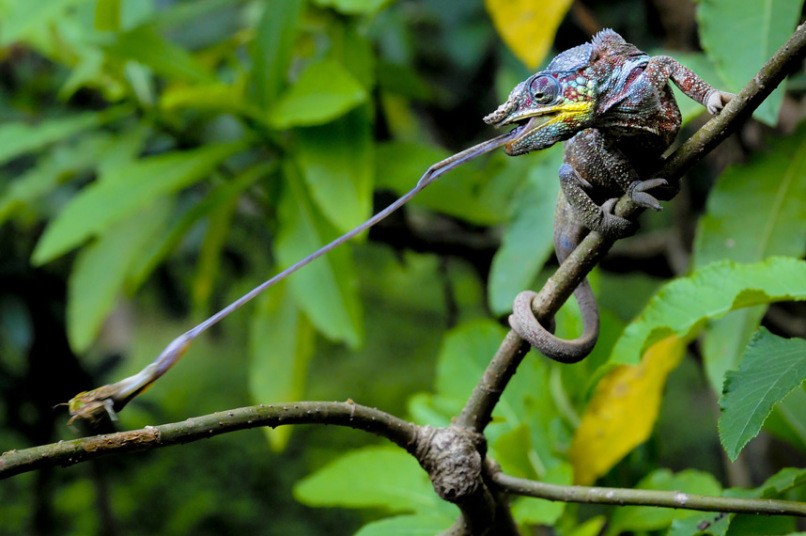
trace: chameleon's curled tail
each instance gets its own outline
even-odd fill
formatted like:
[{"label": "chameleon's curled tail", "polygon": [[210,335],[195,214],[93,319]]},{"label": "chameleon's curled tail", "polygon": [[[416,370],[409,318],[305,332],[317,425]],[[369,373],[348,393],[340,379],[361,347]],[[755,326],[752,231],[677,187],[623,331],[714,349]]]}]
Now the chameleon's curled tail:
[{"label": "chameleon's curled tail", "polygon": [[596,344],[599,333],[599,325],[598,308],[591,287],[585,279],[573,293],[583,315],[583,333],[579,338],[568,340],[557,337],[542,325],[536,318],[532,308],[532,301],[538,294],[530,290],[524,291],[518,294],[513,304],[513,312],[508,319],[512,329],[539,351],[551,359],[568,364],[576,363],[588,356]]}]

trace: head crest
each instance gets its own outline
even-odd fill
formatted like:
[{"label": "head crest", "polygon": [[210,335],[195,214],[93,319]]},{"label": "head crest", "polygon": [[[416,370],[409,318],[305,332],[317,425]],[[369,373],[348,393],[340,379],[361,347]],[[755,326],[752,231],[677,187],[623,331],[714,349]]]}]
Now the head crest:
[{"label": "head crest", "polygon": [[608,28],[600,31],[592,37],[591,44],[596,48],[616,48],[625,45],[626,41],[617,33],[613,30]]},{"label": "head crest", "polygon": [[627,42],[617,33],[611,29],[604,29],[597,33],[591,40],[592,52],[590,60],[592,63],[602,58],[615,55],[628,56],[642,53],[638,48]]}]

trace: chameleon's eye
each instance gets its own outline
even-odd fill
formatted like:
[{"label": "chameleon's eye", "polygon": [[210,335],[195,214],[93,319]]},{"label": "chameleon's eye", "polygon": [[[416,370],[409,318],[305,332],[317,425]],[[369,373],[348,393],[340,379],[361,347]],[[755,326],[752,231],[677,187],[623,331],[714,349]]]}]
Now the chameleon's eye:
[{"label": "chameleon's eye", "polygon": [[556,99],[559,92],[559,84],[556,79],[548,75],[542,75],[534,78],[530,83],[529,88],[534,100],[538,103],[543,104],[548,104],[552,102]]}]

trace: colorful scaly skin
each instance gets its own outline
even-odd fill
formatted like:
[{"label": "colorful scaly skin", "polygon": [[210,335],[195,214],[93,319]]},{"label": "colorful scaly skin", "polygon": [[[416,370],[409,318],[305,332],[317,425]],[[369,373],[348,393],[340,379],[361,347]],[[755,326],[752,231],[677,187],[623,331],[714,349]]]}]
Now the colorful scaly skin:
[{"label": "colorful scaly skin", "polygon": [[[554,241],[557,256],[561,263],[589,231],[598,232],[613,240],[634,233],[634,223],[613,213],[617,198],[627,193],[637,205],[658,210],[662,208],[650,189],[669,197],[675,193],[663,178],[641,179],[657,168],[662,154],[675,139],[681,124],[681,116],[668,82],[672,81],[689,97],[704,105],[711,114],[718,113],[733,95],[715,89],[677,61],[667,56],[649,57],[612,30],[603,30],[587,43],[561,53],[546,68],[515,87],[506,102],[483,120],[497,127],[514,124],[524,126],[521,135],[505,145],[506,152],[513,156],[548,147],[567,139],[564,162],[559,171],[561,191],[556,207]],[[578,362],[589,354],[596,342],[599,330],[598,311],[590,286],[585,280],[574,292],[583,314],[584,332],[578,339],[566,340],[554,336],[535,319],[531,306],[535,293],[527,290],[516,298],[509,324],[547,357],[566,363]]]}]

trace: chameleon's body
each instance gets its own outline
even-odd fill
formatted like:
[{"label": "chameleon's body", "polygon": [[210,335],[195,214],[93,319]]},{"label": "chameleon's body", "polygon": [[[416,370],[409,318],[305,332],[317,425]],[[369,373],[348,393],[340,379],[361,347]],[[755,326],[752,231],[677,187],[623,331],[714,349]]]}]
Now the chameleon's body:
[{"label": "chameleon's body", "polygon": [[[564,162],[560,169],[561,192],[557,203],[555,223],[555,248],[560,263],[570,254],[588,231],[594,231],[615,239],[633,232],[633,223],[612,213],[617,198],[627,193],[640,206],[660,210],[659,202],[647,190],[669,186],[662,178],[646,178],[658,166],[662,153],[673,143],[681,124],[681,116],[668,82],[672,81],[688,96],[706,106],[709,112],[717,113],[731,96],[715,89],[672,58],[664,56],[650,57],[611,30],[604,30],[587,43],[561,53],[545,68],[514,88],[507,101],[484,120],[495,126],[525,124],[521,136],[505,145],[508,155],[518,155],[547,147],[567,139]],[[574,293],[582,310],[585,329],[581,338],[569,341],[557,338],[539,324],[531,313],[531,303],[534,293],[527,292],[518,297],[510,322],[516,330],[547,356],[562,362],[577,362],[592,350],[598,336],[598,311],[589,285],[584,281]]]}]

